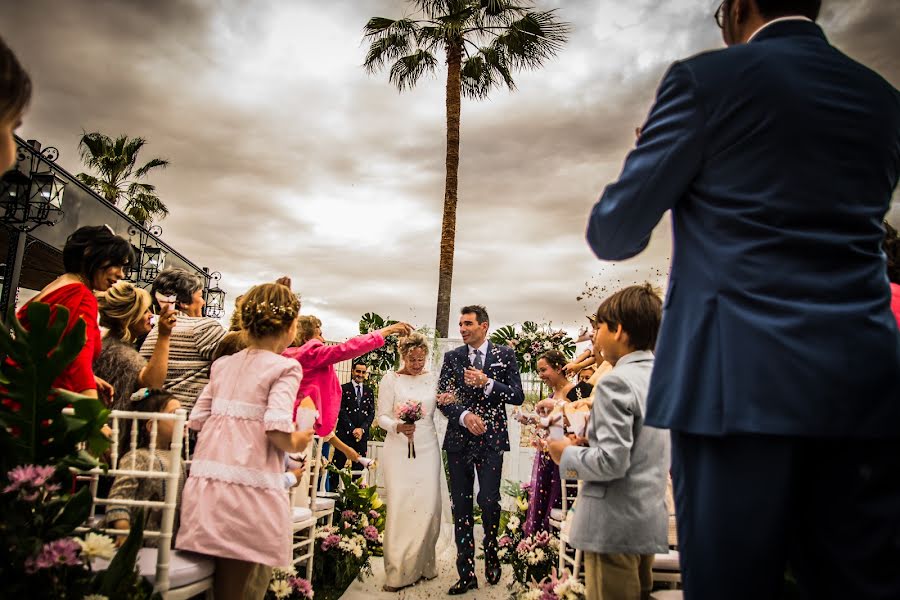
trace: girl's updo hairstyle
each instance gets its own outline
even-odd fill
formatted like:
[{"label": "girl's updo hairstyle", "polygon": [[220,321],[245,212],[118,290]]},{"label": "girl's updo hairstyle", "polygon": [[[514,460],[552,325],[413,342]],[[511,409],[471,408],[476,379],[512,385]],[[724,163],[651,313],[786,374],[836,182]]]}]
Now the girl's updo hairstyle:
[{"label": "girl's updo hairstyle", "polygon": [[142,320],[151,303],[151,296],[146,290],[136,287],[131,282],[120,281],[104,293],[98,296],[99,316],[99,324],[108,329],[111,335],[125,342],[131,342],[134,338],[130,330],[132,325]]},{"label": "girl's updo hairstyle", "polygon": [[252,338],[262,338],[280,334],[286,332],[298,316],[300,304],[296,296],[285,285],[274,283],[268,283],[255,286],[246,293],[240,303],[241,324],[245,332]]},{"label": "girl's updo hairstyle", "polygon": [[561,371],[567,363],[565,355],[561,351],[553,349],[546,352],[541,355],[537,360],[545,360],[552,369],[559,371]]},{"label": "girl's updo hairstyle", "polygon": [[411,350],[419,348],[423,349],[427,353],[429,349],[428,339],[421,333],[414,331],[407,336],[400,339],[398,343],[398,347],[401,357],[405,357]]},{"label": "girl's updo hairstyle", "polygon": [[30,102],[32,91],[32,83],[27,73],[23,68],[14,54],[0,37],[0,122],[8,122],[19,117],[23,113]]}]

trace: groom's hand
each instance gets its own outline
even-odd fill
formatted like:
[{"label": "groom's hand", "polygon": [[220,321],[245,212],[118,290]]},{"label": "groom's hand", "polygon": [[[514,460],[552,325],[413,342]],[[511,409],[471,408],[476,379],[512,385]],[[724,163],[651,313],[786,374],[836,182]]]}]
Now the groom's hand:
[{"label": "groom's hand", "polygon": [[488,384],[489,379],[483,371],[469,366],[464,372],[464,381],[466,385],[479,388],[483,388]]},{"label": "groom's hand", "polygon": [[468,431],[472,434],[478,436],[483,435],[487,430],[481,417],[470,412],[464,418],[464,423]]}]

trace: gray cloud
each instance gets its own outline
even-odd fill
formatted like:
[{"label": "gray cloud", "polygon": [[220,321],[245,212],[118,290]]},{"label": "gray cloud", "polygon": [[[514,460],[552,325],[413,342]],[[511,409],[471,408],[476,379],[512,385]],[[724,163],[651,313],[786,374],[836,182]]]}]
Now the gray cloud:
[{"label": "gray cloud", "polygon": [[[402,95],[388,85],[386,73],[368,76],[360,66],[365,52],[361,27],[370,16],[403,16],[410,6],[401,0],[315,3],[221,0],[167,0],[151,3],[134,0],[33,0],[0,5],[1,33],[33,74],[37,94],[20,134],[61,148],[61,165],[79,172],[76,144],[82,129],[147,137],[146,157],[163,155],[173,165],[152,179],[173,213],[162,222],[165,240],[196,262],[221,271],[231,299],[252,284],[290,272],[303,295],[305,310],[318,312],[334,338],[353,334],[358,316],[370,310],[432,326],[444,175],[443,71]],[[454,303],[486,302],[497,324],[537,319],[576,328],[597,298],[575,299],[587,285],[601,292],[646,279],[664,284],[671,242],[667,218],[659,226],[647,253],[618,265],[596,262],[582,240],[587,214],[605,184],[615,177],[652,102],[659,79],[671,61],[722,45],[708,5],[691,0],[619,2],[615,0],[540,0],[574,25],[570,43],[539,72],[518,74],[516,93],[499,90],[485,103],[464,102]],[[873,0],[827,2],[821,21],[833,42],[854,58],[879,70],[895,87],[900,81],[900,45],[895,38],[900,4]]]}]

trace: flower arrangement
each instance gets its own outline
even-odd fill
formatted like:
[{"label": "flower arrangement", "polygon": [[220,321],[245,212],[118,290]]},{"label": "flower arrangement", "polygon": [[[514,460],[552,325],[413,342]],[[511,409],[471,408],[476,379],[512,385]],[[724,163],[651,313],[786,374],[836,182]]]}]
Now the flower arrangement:
[{"label": "flower arrangement", "polygon": [[273,575],[265,596],[265,600],[311,600],[315,597],[312,585],[308,580],[298,577],[296,569],[292,566],[285,568],[274,568]]},{"label": "flower arrangement", "polygon": [[522,372],[531,373],[537,373],[537,360],[544,353],[550,350],[559,350],[568,360],[574,356],[575,342],[562,330],[555,330],[549,325],[539,325],[530,321],[525,321],[522,326],[521,331],[517,331],[516,326],[505,326],[495,331],[490,338],[491,342],[498,345],[508,345],[514,349],[519,367]]},{"label": "flower arrangement", "polygon": [[585,596],[585,586],[574,578],[566,571],[561,576],[557,576],[557,570],[553,569],[550,576],[538,582],[531,582],[527,584],[517,584],[513,586],[510,600],[583,600]]},{"label": "flower arrangement", "polygon": [[529,536],[525,536],[521,526],[526,521],[531,492],[530,484],[521,484],[507,479],[502,485],[502,493],[513,499],[511,510],[502,514],[498,536],[498,557],[501,563],[511,565],[515,581],[523,585],[531,581],[541,581],[550,575],[551,571],[557,564],[559,549],[559,538],[548,532],[539,532]]},{"label": "flower arrangement", "polygon": [[[399,365],[400,357],[398,345],[398,338],[390,335],[383,346],[367,353],[358,359],[362,363],[366,364],[369,370],[369,384],[377,387],[384,373],[396,369]],[[368,334],[398,322],[394,320],[386,319],[375,313],[366,313],[359,319],[359,334]]]},{"label": "flower arrangement", "polygon": [[316,535],[316,548],[317,558],[314,563],[313,584],[318,600],[337,600],[355,579],[361,580],[372,575],[370,557],[383,555],[383,535],[385,523],[386,508],[375,487],[367,487],[353,479],[348,469],[340,470],[329,464],[328,469],[341,477],[343,486],[337,498],[332,526],[318,529]]},{"label": "flower arrangement", "polygon": [[[423,408],[421,402],[413,400],[409,400],[400,404],[395,407],[395,414],[396,418],[406,424],[413,424],[421,419],[423,415]],[[416,458],[415,446],[414,439],[408,438],[408,458]]]},{"label": "flower arrangement", "polygon": [[[118,552],[112,539],[92,532],[80,538],[74,530],[88,521],[92,500],[89,487],[72,490],[71,468],[88,470],[100,464],[94,456],[102,454],[110,442],[101,432],[109,414],[100,401],[49,386],[77,355],[85,343],[85,323],[80,319],[67,334],[68,310],[58,306],[54,317],[46,303],[31,303],[26,311],[32,328],[25,330],[14,316],[10,321],[15,336],[7,325],[0,325],[0,351],[11,359],[0,365],[0,460],[0,576],[5,597],[42,598],[94,598],[138,600],[155,597],[151,584],[135,571],[135,561],[143,540],[143,519],[137,510],[127,539]],[[105,570],[93,571],[92,559],[112,559]],[[67,406],[73,408],[72,414],[62,413]]]}]

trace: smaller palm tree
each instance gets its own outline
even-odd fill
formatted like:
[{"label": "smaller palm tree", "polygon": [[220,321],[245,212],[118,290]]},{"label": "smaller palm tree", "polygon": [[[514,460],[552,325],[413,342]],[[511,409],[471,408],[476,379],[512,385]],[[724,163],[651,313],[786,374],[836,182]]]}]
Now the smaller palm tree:
[{"label": "smaller palm tree", "polygon": [[160,158],[153,158],[142,166],[137,168],[138,154],[147,141],[140,137],[131,138],[122,134],[114,140],[108,136],[98,132],[84,133],[79,143],[79,149],[84,165],[96,172],[98,176],[85,173],[78,173],[77,178],[117,208],[124,200],[123,210],[132,218],[142,224],[148,223],[156,217],[165,217],[170,211],[157,195],[155,186],[138,180],[143,178],[153,169],[166,167],[170,162]]}]

